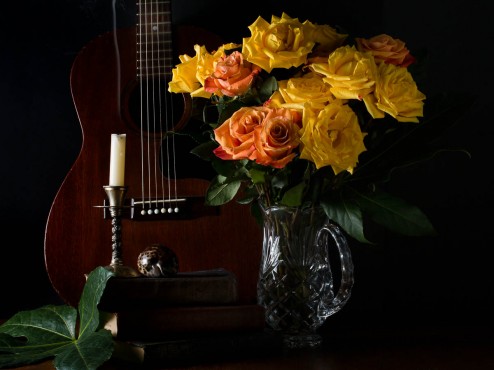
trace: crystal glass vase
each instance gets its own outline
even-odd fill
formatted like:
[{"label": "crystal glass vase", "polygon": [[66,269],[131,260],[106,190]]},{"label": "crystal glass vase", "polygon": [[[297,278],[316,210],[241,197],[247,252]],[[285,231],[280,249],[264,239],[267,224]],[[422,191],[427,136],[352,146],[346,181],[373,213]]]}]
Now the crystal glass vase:
[{"label": "crystal glass vase", "polygon": [[[282,334],[285,345],[290,348],[316,347],[321,344],[322,338],[317,331],[327,318],[341,309],[350,297],[353,280],[353,265],[351,255],[346,238],[339,227],[328,219],[322,207],[302,208],[281,206],[261,207],[263,214],[263,245],[257,289],[258,303],[265,308],[267,325],[272,329]],[[341,270],[339,287],[335,293],[332,266],[338,266]],[[330,248],[334,248],[338,257],[329,257],[335,255]]]}]

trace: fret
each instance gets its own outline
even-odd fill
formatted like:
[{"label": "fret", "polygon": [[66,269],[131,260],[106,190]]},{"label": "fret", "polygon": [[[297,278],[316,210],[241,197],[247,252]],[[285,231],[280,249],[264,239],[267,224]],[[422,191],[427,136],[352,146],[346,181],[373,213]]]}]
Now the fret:
[{"label": "fret", "polygon": [[[153,63],[152,61],[146,60],[143,63],[139,60],[137,60],[138,66],[137,64],[137,69],[150,68],[166,68],[166,67],[171,65],[172,63],[172,59],[170,58],[166,58],[166,61],[160,59],[160,62],[164,62],[162,63]],[[153,61],[157,62],[157,59],[153,59]]]},{"label": "fret", "polygon": [[137,51],[142,50],[140,51],[149,50],[158,50],[160,47],[162,51],[163,51],[167,49],[170,49],[172,45],[172,42],[167,40],[168,41],[160,40],[153,40],[155,41],[151,41],[137,42]]},{"label": "fret", "polygon": [[156,50],[152,51],[153,50],[147,50],[149,51],[145,51],[139,52],[137,54],[137,61],[157,61],[168,60],[172,60],[172,56],[169,50],[159,50],[161,51]]},{"label": "fret", "polygon": [[171,78],[171,73],[161,70],[155,70],[157,71],[152,71],[148,73],[137,73],[136,76],[138,79],[143,78],[164,77],[163,82],[166,83],[167,79],[170,80]]},{"label": "fret", "polygon": [[150,32],[137,32],[137,36],[152,36],[169,35],[167,36],[171,35],[171,31],[162,31],[160,32],[154,31]]},{"label": "fret", "polygon": [[170,24],[170,22],[168,21],[156,21],[152,20],[147,23],[152,26],[157,26],[162,25],[169,26]]},{"label": "fret", "polygon": [[137,43],[136,57],[137,67],[136,73],[138,78],[171,76],[172,65],[173,61],[172,55],[171,14],[171,1],[167,0],[163,1],[146,0],[138,1],[137,19],[138,19],[136,39]]},{"label": "fret", "polygon": [[170,4],[170,0],[157,1],[149,0],[141,0],[140,3],[144,3],[151,2],[157,4],[161,4],[161,5],[165,4],[169,5]]},{"label": "fret", "polygon": [[157,24],[165,24],[169,23],[169,19],[168,17],[167,19],[166,14],[162,13],[161,15],[165,15],[166,16],[159,16],[160,14],[154,13],[152,14],[139,16],[140,23],[145,23],[152,24],[156,23]]},{"label": "fret", "polygon": [[172,14],[168,11],[151,11],[152,14],[148,15],[147,13],[136,13],[136,15],[140,17],[143,16],[161,16],[170,17],[171,15]]},{"label": "fret", "polygon": [[[161,65],[165,66],[171,64],[172,60],[172,58],[166,57],[164,58],[149,58],[142,60],[144,61],[143,65],[149,65],[149,64],[153,65],[153,64],[157,66],[157,65]],[[141,63],[141,59],[137,59],[137,63]],[[165,63],[168,61],[170,63]],[[139,65],[137,68],[139,69]],[[153,63],[156,62],[156,64]]]},{"label": "fret", "polygon": [[169,75],[173,74],[171,72],[171,68],[166,68],[162,66],[155,66],[153,67],[149,67],[139,68],[139,66],[136,70],[137,74],[140,75],[153,76],[161,74]]},{"label": "fret", "polygon": [[138,51],[139,53],[139,50],[144,49],[139,45],[151,45],[151,47],[155,46],[157,45],[158,47],[163,46],[165,46],[160,49],[169,49],[171,46],[172,42],[167,40],[165,41],[157,40],[159,41],[154,41],[142,42],[144,43],[137,42],[138,48],[137,52]]}]

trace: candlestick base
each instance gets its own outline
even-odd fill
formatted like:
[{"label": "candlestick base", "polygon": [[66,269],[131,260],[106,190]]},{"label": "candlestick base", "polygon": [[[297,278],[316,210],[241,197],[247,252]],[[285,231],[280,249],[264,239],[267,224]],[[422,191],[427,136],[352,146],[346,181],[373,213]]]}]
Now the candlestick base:
[{"label": "candlestick base", "polygon": [[105,266],[105,268],[113,273],[115,277],[137,277],[141,276],[141,274],[130,267],[121,265],[107,265],[109,266]]},{"label": "candlestick base", "polygon": [[110,204],[109,210],[112,217],[112,257],[110,265],[106,266],[106,269],[114,273],[114,276],[119,277],[137,277],[141,275],[130,267],[124,265],[122,258],[122,223],[121,225],[122,208],[124,201],[127,188],[126,186],[112,186],[108,185],[103,187],[109,200]]}]

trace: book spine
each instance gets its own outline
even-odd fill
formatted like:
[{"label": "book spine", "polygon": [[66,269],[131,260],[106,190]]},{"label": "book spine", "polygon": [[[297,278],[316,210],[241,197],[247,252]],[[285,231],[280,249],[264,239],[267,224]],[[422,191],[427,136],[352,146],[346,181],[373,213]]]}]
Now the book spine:
[{"label": "book spine", "polygon": [[265,328],[265,313],[264,308],[258,305],[232,305],[228,306],[186,307],[172,307],[160,309],[150,309],[121,311],[115,314],[113,328],[107,326],[119,340],[159,340],[169,336],[208,333],[216,333],[258,331]]},{"label": "book spine", "polygon": [[260,332],[225,335],[206,336],[155,343],[143,344],[132,344],[141,350],[141,359],[145,368],[151,368],[165,364],[169,367],[174,366],[189,366],[200,363],[215,362],[219,359],[224,360],[232,360],[238,358],[248,358],[250,359],[267,355],[271,356],[275,353],[283,351],[282,336],[266,331],[258,331]]},{"label": "book spine", "polygon": [[230,305],[238,303],[238,296],[237,281],[234,274],[226,270],[213,270],[200,272],[180,273],[173,277],[159,278],[139,277],[130,279],[126,278],[113,278],[109,280],[99,304],[99,309],[108,312],[117,312],[123,310],[152,308],[159,308],[171,306],[187,306]]}]

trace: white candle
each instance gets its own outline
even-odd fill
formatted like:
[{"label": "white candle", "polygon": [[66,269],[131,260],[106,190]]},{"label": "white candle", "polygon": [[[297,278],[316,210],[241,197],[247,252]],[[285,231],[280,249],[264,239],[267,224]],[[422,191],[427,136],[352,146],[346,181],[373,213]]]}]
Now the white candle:
[{"label": "white candle", "polygon": [[125,184],[124,180],[125,168],[125,154],[126,138],[126,134],[112,134],[111,137],[110,169],[109,180],[109,186],[124,186]]}]

